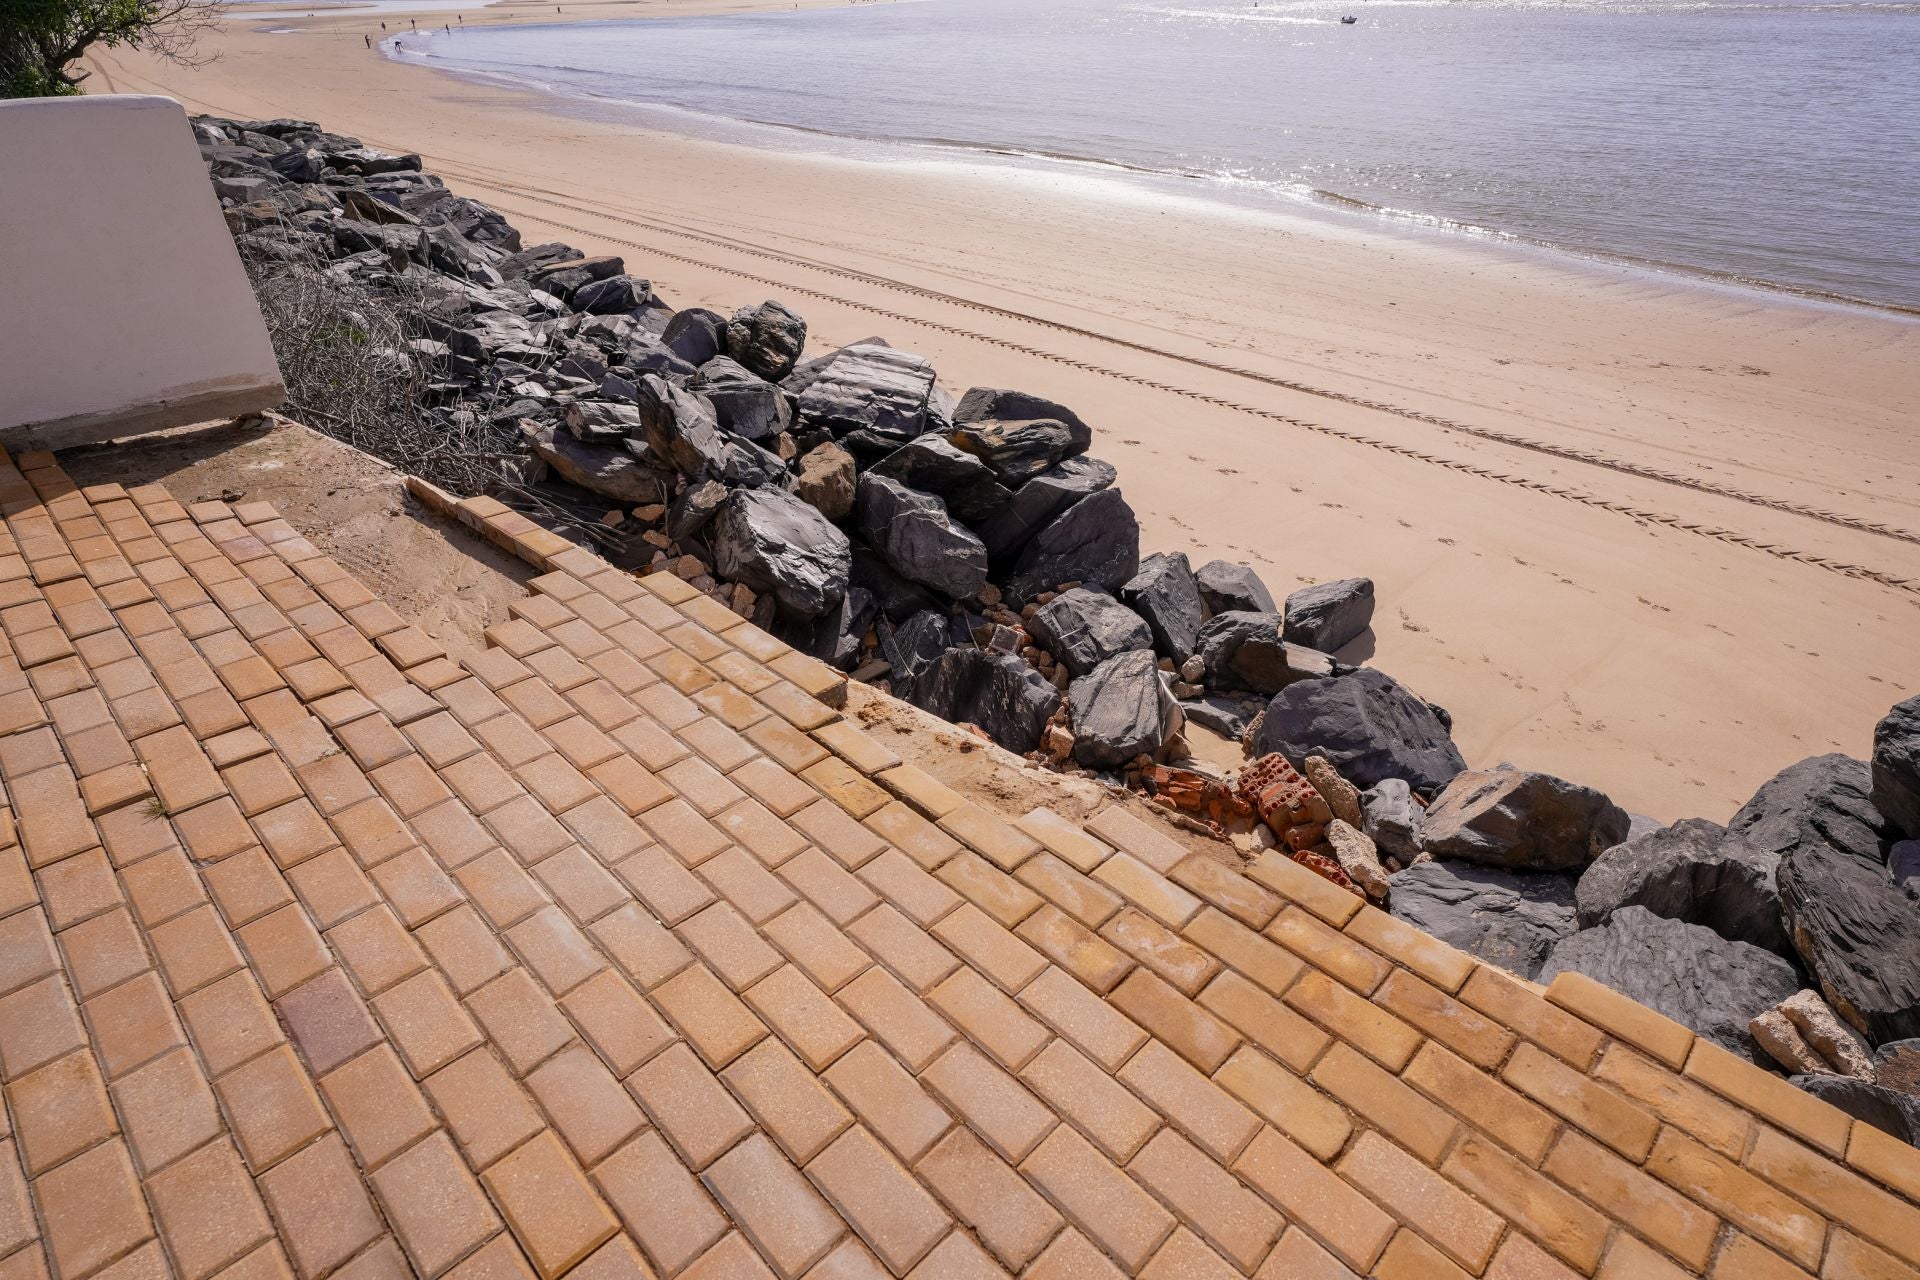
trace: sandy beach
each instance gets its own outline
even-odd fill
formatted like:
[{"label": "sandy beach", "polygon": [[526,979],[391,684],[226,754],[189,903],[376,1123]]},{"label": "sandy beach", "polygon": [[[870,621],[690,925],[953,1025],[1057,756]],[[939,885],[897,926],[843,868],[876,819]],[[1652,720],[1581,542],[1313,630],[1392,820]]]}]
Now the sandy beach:
[{"label": "sandy beach", "polygon": [[[774,296],[806,316],[816,350],[878,334],[933,359],[946,386],[1018,386],[1070,404],[1096,428],[1095,452],[1115,463],[1149,549],[1247,560],[1275,590],[1357,574],[1377,581],[1375,631],[1342,656],[1372,662],[1454,713],[1455,735],[1470,764],[1510,761],[1600,786],[1626,807],[1666,820],[1697,814],[1724,821],[1762,780],[1793,760],[1831,750],[1865,756],[1875,720],[1920,685],[1920,525],[1920,319],[1306,210],[1238,208],[1075,170],[971,162],[917,150],[885,162],[672,136],[613,106],[572,105],[395,62],[362,41],[396,12],[296,9],[298,32],[273,33],[279,21],[232,21],[208,46],[218,60],[192,71],[116,50],[95,57],[90,92],[168,93],[197,113],[310,119],[382,147],[416,151],[457,190],[501,208],[526,237],[619,254],[673,303],[728,309]],[[462,10],[467,25],[738,11],[777,4],[623,0]]]}]

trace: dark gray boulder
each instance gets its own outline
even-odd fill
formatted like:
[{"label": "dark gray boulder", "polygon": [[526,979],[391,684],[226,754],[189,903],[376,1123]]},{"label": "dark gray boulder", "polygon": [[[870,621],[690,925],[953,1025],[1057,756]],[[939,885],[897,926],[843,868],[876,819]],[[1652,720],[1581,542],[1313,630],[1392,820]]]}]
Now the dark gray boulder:
[{"label": "dark gray boulder", "polygon": [[1888,869],[1890,878],[1895,885],[1909,885],[1920,891],[1920,840],[1905,840],[1893,844],[1889,850]]},{"label": "dark gray boulder", "polygon": [[1859,1120],[1909,1145],[1920,1146],[1920,1097],[1878,1084],[1839,1075],[1796,1075],[1789,1078],[1792,1084]]},{"label": "dark gray boulder", "polygon": [[806,502],[780,489],[739,489],[730,494],[714,518],[711,538],[717,571],[729,581],[742,582],[755,591],[772,593],[782,609],[802,617],[817,617],[842,600],[850,579],[850,546],[846,536]]},{"label": "dark gray boulder", "polygon": [[1090,495],[1110,488],[1118,474],[1111,464],[1089,457],[1068,458],[1014,490],[1010,500],[974,524],[996,565],[1010,560],[1042,529],[1068,508]]},{"label": "dark gray boulder", "polygon": [[712,404],[720,426],[729,432],[757,442],[767,440],[790,428],[792,416],[788,398],[778,387],[753,373],[729,357],[719,356],[706,363],[688,383],[688,390],[703,396]]},{"label": "dark gray boulder", "polygon": [[1463,772],[1453,778],[1428,807],[1421,822],[1420,848],[1437,858],[1466,861],[1513,870],[1557,871],[1581,869],[1625,837],[1629,821],[1624,811],[1600,791],[1550,775],[1505,767]]},{"label": "dark gray boulder", "polygon": [[1028,664],[1012,655],[969,647],[949,649],[920,673],[906,693],[907,700],[951,722],[975,724],[1000,745],[1019,754],[1037,749],[1044,726],[1062,701],[1059,691]]},{"label": "dark gray boulder", "polygon": [[752,488],[772,487],[789,488],[793,478],[779,457],[750,440],[729,436],[724,438],[720,476],[727,484]]},{"label": "dark gray boulder", "polygon": [[1575,932],[1574,882],[1571,876],[1554,873],[1518,873],[1460,863],[1429,861],[1409,867],[1391,876],[1390,913],[1473,955],[1530,980],[1536,976],[1555,944]]},{"label": "dark gray boulder", "polygon": [[928,609],[913,614],[897,626],[883,625],[880,630],[881,652],[890,665],[896,692],[908,697],[915,681],[948,650],[972,643],[961,621],[939,611]]},{"label": "dark gray boulder", "polygon": [[758,306],[736,310],[725,327],[725,351],[736,362],[762,379],[777,382],[791,374],[805,344],[807,325],[801,317],[780,303],[768,300]]},{"label": "dark gray boulder", "polygon": [[[921,612],[935,609],[944,616],[949,604],[927,588],[902,577],[890,567],[878,553],[864,543],[856,540],[852,548],[852,582],[872,594],[880,614],[899,623]],[[963,625],[956,633],[955,644],[972,642]]]},{"label": "dark gray boulder", "polygon": [[1665,917],[1712,928],[1722,936],[1789,956],[1794,954],[1784,928],[1777,880],[1778,854],[1746,844],[1715,823],[1702,819],[1689,819],[1626,841],[1603,852],[1582,875],[1575,900],[1582,928],[1604,924],[1616,910],[1629,906],[1643,907]]},{"label": "dark gray boulder", "polygon": [[1605,926],[1580,931],[1556,944],[1536,977],[1545,984],[1563,972],[1579,972],[1643,1003],[1724,1048],[1763,1066],[1772,1061],[1754,1042],[1747,1029],[1750,1020],[1802,989],[1799,974],[1791,963],[1763,949],[1724,938],[1707,928],[1665,918],[1637,906],[1618,910]]},{"label": "dark gray boulder", "polygon": [[652,457],[692,480],[721,477],[728,467],[728,441],[723,437],[712,404],[703,397],[674,384],[655,374],[643,375],[635,385],[636,404],[645,441]]},{"label": "dark gray boulder", "polygon": [[984,546],[969,530],[953,522],[940,498],[916,491],[894,480],[868,472],[857,483],[855,519],[858,532],[898,574],[960,600],[976,595],[987,580],[988,559]]},{"label": "dark gray boulder", "polygon": [[1152,638],[1146,621],[1109,595],[1096,590],[1077,588],[1063,593],[1039,609],[1027,620],[1027,629],[1037,643],[1065,665],[1072,676],[1083,676],[1114,656],[1136,650],[1151,652]]},{"label": "dark gray boulder", "polygon": [[564,415],[564,421],[569,432],[577,439],[590,444],[617,445],[640,430],[640,416],[636,407],[629,403],[580,400],[568,405]]},{"label": "dark gray boulder", "polygon": [[704,365],[725,350],[726,319],[715,312],[704,308],[689,308],[675,313],[668,321],[660,337],[662,343],[677,357],[696,367]]},{"label": "dark gray boulder", "polygon": [[1295,768],[1303,768],[1306,755],[1322,755],[1348,781],[1365,790],[1388,778],[1402,778],[1423,795],[1436,792],[1466,767],[1446,728],[1429,705],[1380,671],[1365,668],[1324,679],[1299,681],[1278,692],[1267,708],[1252,753],[1281,752]]},{"label": "dark gray boulder", "polygon": [[951,516],[973,527],[1002,510],[1013,497],[981,459],[954,446],[942,436],[927,434],[912,440],[870,466],[869,473],[897,480],[911,488],[938,496],[944,501]]},{"label": "dark gray boulder", "polygon": [[639,307],[647,300],[651,290],[650,282],[622,274],[586,283],[573,291],[570,302],[576,312],[597,315],[624,315]]},{"label": "dark gray boulder", "polygon": [[1121,598],[1144,619],[1152,631],[1155,650],[1178,663],[1198,652],[1198,636],[1207,611],[1184,552],[1154,553],[1142,559],[1137,574],[1121,587]]},{"label": "dark gray boulder", "polygon": [[1074,732],[1073,758],[1090,769],[1118,769],[1140,754],[1155,755],[1181,724],[1181,713],[1159,673],[1151,650],[1137,649],[1107,659],[1071,683],[1068,694]]},{"label": "dark gray boulder", "polygon": [[568,432],[556,430],[551,424],[523,419],[519,428],[531,451],[564,480],[629,507],[661,502],[666,497],[662,474],[650,468],[624,448],[582,442]]},{"label": "dark gray boulder", "polygon": [[1887,863],[1887,845],[1894,828],[1871,802],[1872,774],[1866,763],[1836,754],[1799,762],[1767,782],[1728,827],[1750,843],[1782,853],[1777,875],[1786,927],[1798,955],[1835,1011],[1873,1043],[1920,1036],[1920,896],[1913,884],[1895,885]]},{"label": "dark gray boulder", "polygon": [[665,531],[674,541],[684,541],[694,536],[707,526],[729,494],[727,488],[716,480],[688,484],[669,506],[666,518]]},{"label": "dark gray boulder", "polygon": [[1064,458],[1072,444],[1072,436],[1066,425],[1055,421],[1041,419],[1025,421],[983,420],[956,425],[948,438],[957,448],[976,456],[1009,488],[1016,488]]},{"label": "dark gray boulder", "polygon": [[1247,566],[1216,559],[1201,566],[1195,572],[1196,584],[1210,613],[1239,612],[1271,613],[1276,611],[1276,604],[1271,593],[1257,575]]},{"label": "dark gray boulder", "polygon": [[923,357],[888,347],[863,344],[842,349],[820,367],[810,371],[810,381],[797,397],[798,419],[802,425],[828,430],[838,439],[857,433],[871,442],[888,441],[893,449],[922,434],[927,427],[929,402],[934,383],[934,369]]},{"label": "dark gray boulder", "polygon": [[1903,836],[1920,839],[1920,695],[1895,705],[1876,727],[1872,760],[1872,799],[1879,810]]},{"label": "dark gray boulder", "polygon": [[1135,575],[1139,566],[1139,526],[1135,514],[1118,489],[1105,488],[1076,503],[1034,535],[1017,558],[1013,576],[1006,585],[1008,597],[1019,603],[1065,582],[1100,586],[1115,592]]},{"label": "dark gray boulder", "polygon": [[1374,584],[1368,578],[1351,578],[1302,588],[1288,595],[1283,609],[1284,621],[1283,637],[1288,641],[1331,653],[1341,648],[1369,628],[1374,609]]},{"label": "dark gray boulder", "polygon": [[527,279],[535,288],[565,300],[571,300],[577,291],[589,284],[619,276],[624,272],[624,262],[618,257],[610,256],[572,258],[544,265],[529,272]]},{"label": "dark gray boulder", "polygon": [[1195,649],[1206,668],[1206,684],[1215,688],[1243,690],[1263,694],[1275,694],[1301,680],[1324,678],[1334,673],[1334,663],[1326,654],[1282,641],[1280,614],[1233,611],[1211,617],[1196,635]]},{"label": "dark gray boulder", "polygon": [[1424,809],[1414,798],[1410,787],[1404,779],[1392,778],[1381,781],[1361,794],[1364,833],[1373,839],[1379,852],[1410,862],[1419,851],[1418,840]]},{"label": "dark gray boulder", "polygon": [[1184,716],[1190,724],[1199,725],[1233,742],[1239,742],[1256,716],[1265,708],[1265,698],[1254,694],[1223,692],[1210,692],[1197,698],[1181,700],[1180,705]]},{"label": "dark gray boulder", "polygon": [[1023,392],[990,388],[971,388],[964,395],[951,416],[956,425],[990,420],[1008,422],[1044,420],[1061,424],[1068,432],[1071,441],[1065,457],[1083,453],[1091,446],[1092,429],[1072,411],[1059,403]]}]

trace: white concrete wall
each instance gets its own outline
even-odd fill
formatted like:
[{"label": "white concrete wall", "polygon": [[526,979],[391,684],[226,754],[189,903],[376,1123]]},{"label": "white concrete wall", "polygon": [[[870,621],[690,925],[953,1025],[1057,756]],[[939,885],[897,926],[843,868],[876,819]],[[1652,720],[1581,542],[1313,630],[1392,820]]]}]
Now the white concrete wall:
[{"label": "white concrete wall", "polygon": [[53,448],[253,412],[279,404],[284,394],[269,341],[181,105],[169,98],[145,96],[103,96],[0,102],[0,442],[13,449]]}]

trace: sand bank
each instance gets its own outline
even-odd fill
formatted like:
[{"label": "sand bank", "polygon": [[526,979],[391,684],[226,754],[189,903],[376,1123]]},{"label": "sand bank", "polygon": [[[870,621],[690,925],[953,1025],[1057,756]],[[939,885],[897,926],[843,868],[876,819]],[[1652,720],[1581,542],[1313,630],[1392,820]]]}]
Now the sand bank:
[{"label": "sand bank", "polygon": [[[1666,819],[1697,813],[1723,820],[1765,776],[1807,754],[1867,751],[1874,720],[1920,684],[1920,453],[1910,442],[1920,396],[1920,322],[1358,219],[1234,208],[1069,169],[1027,169],[916,152],[885,162],[677,137],[614,107],[575,107],[390,61],[361,40],[406,19],[340,9],[271,35],[272,22],[230,23],[213,65],[191,72],[116,52],[98,58],[94,91],[169,92],[195,111],[312,118],[380,145],[417,151],[456,188],[499,207],[528,235],[621,254],[675,304],[729,308],[773,295],[805,314],[822,349],[877,333],[933,358],[948,386],[1015,385],[1067,402],[1093,423],[1154,548],[1248,560],[1279,593],[1310,581],[1364,573],[1380,588],[1374,637],[1353,650],[1455,712],[1456,736],[1471,763],[1511,760],[1606,787],[1625,805]],[[735,11],[767,5],[626,1],[466,10],[467,24]]]}]

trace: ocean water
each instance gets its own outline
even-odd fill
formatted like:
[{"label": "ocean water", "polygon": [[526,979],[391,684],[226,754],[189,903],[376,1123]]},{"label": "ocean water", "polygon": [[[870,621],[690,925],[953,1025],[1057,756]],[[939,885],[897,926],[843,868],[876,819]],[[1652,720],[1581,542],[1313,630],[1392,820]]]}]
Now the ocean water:
[{"label": "ocean water", "polygon": [[1186,192],[1232,200],[1299,201],[1878,304],[1920,309],[1920,0],[1748,2],[1702,0],[920,0],[724,17],[491,27],[405,37],[400,56],[578,98],[672,109],[653,120],[735,121],[851,140],[1039,157],[1191,182]]}]

